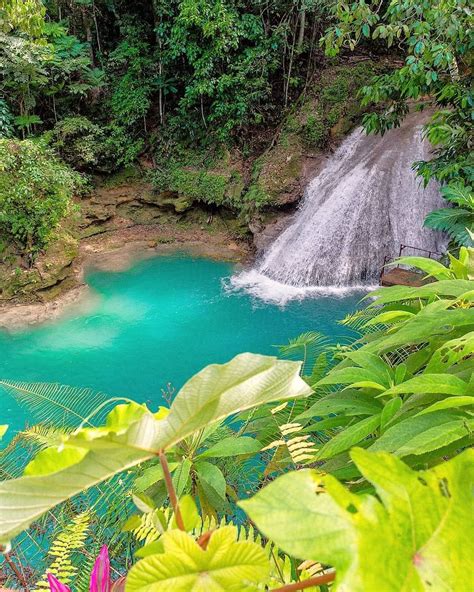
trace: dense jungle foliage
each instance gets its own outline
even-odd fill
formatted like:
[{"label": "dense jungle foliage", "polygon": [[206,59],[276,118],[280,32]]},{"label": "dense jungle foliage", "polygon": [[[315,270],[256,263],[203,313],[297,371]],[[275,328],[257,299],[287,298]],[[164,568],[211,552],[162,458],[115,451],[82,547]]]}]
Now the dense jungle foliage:
[{"label": "dense jungle foliage", "polygon": [[[472,143],[473,103],[471,76],[473,39],[471,14],[467,0],[404,2],[356,2],[348,6],[335,0],[300,0],[296,1],[174,0],[2,0],[0,7],[0,136],[4,141],[0,169],[7,169],[10,152],[36,153],[28,139],[44,147],[42,160],[53,158],[49,149],[84,175],[105,172],[139,161],[153,165],[157,187],[215,206],[230,208],[248,220],[253,213],[272,204],[272,195],[256,184],[245,187],[242,170],[229,171],[229,151],[244,158],[264,152],[291,127],[291,111],[322,84],[316,100],[301,129],[302,141],[312,147],[325,147],[328,129],[337,123],[357,89],[350,86],[352,78],[359,78],[368,57],[381,64],[375,74],[367,61],[366,78],[361,77],[360,103],[368,112],[363,123],[369,133],[381,133],[400,122],[411,105],[436,108],[425,131],[436,150],[432,160],[414,165],[425,183],[433,178],[442,184],[448,207],[430,214],[425,224],[448,232],[456,244],[471,245],[474,216]],[[43,206],[46,231],[31,235],[25,215],[1,214],[2,232],[9,241],[30,235],[34,240],[20,238],[20,247],[32,255],[44,247],[44,237],[51,233],[66,210],[63,204]],[[329,82],[321,73],[327,66],[345,64],[346,74]],[[31,200],[48,200],[39,185],[32,190]],[[63,198],[74,193],[67,182]],[[0,203],[8,202],[8,196],[1,190]],[[213,166],[225,174],[217,174],[207,170]]]},{"label": "dense jungle foliage", "polygon": [[[267,150],[297,133],[306,148],[327,149],[330,133],[353,100],[367,112],[362,122],[369,133],[382,133],[399,124],[410,108],[428,108],[434,111],[424,132],[435,148],[432,160],[413,164],[423,181],[438,181],[448,207],[428,215],[426,225],[450,233],[453,246],[445,262],[406,257],[401,263],[420,268],[431,280],[422,286],[377,289],[345,323],[356,335],[349,343],[334,343],[318,333],[307,333],[280,347],[275,357],[243,353],[226,364],[209,366],[189,380],[177,394],[165,392],[170,404],[153,410],[130,399],[111,399],[87,389],[0,380],[3,396],[10,395],[27,408],[34,424],[12,438],[0,452],[0,586],[30,590],[110,592],[306,590],[343,592],[464,591],[473,587],[472,521],[474,366],[474,214],[472,140],[472,14],[467,0],[402,0],[346,3],[335,0],[0,0],[0,250],[13,243],[32,266],[63,220],[74,214],[75,201],[95,176],[138,163],[148,170],[157,187],[248,217],[273,203],[254,177]],[[255,158],[250,185],[227,167],[235,154]],[[312,93],[313,103],[302,124],[293,112]],[[7,417],[0,434],[8,437]]]},{"label": "dense jungle foliage", "polygon": [[171,590],[349,590],[353,592],[419,590],[469,590],[472,571],[472,516],[474,367],[474,250],[461,248],[459,259],[451,255],[449,267],[428,259],[408,258],[402,262],[422,268],[433,280],[418,288],[398,286],[372,292],[369,305],[342,321],[360,335],[344,345],[331,343],[321,334],[307,333],[281,347],[279,358],[243,353],[224,365],[210,365],[188,381],[168,406],[155,410],[129,400],[113,399],[81,389],[47,384],[0,382],[4,390],[28,408],[38,424],[17,435],[1,454],[0,509],[0,541],[5,547],[3,583],[29,589],[106,591],[112,589],[129,592]]}]

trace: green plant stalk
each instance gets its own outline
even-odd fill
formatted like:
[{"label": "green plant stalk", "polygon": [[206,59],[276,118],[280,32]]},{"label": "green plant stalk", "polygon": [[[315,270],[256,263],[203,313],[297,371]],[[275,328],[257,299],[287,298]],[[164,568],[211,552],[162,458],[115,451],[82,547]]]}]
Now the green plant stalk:
[{"label": "green plant stalk", "polygon": [[163,471],[165,484],[173,511],[175,515],[177,525],[180,530],[185,531],[184,522],[179,507],[179,503],[173,483],[166,456],[163,450],[160,450],[159,455],[160,463]]}]

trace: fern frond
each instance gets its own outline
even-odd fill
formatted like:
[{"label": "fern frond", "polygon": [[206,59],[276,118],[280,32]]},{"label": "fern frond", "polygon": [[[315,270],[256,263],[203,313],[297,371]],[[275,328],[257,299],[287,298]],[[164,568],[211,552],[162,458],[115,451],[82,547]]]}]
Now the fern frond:
[{"label": "fern frond", "polygon": [[[47,571],[57,577],[62,583],[67,584],[73,581],[73,577],[77,574],[77,568],[73,563],[72,558],[74,551],[78,551],[84,547],[85,542],[90,525],[91,515],[89,510],[77,515],[63,531],[54,540],[47,554],[53,558],[52,563],[48,566]],[[43,578],[36,584],[37,590],[49,590],[49,584],[44,573]]]}]

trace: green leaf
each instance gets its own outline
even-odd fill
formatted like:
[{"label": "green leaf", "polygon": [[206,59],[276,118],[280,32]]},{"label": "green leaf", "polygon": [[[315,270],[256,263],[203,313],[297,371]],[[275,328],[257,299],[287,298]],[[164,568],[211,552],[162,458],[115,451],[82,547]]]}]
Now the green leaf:
[{"label": "green leaf", "polygon": [[417,415],[418,416],[444,409],[456,408],[466,406],[474,405],[474,396],[454,396],[438,402],[419,412]]},{"label": "green leaf", "polygon": [[272,540],[282,551],[298,559],[307,559],[329,565],[336,569],[335,591],[366,592],[383,588],[384,592],[446,590],[469,590],[473,566],[469,526],[472,522],[470,486],[474,463],[474,451],[468,450],[450,461],[426,471],[413,471],[393,455],[354,449],[351,454],[353,460],[367,480],[375,486],[378,497],[351,493],[331,476],[322,476],[312,469],[281,476],[250,499],[239,503],[264,536]]},{"label": "green leaf", "polygon": [[325,416],[334,413],[341,413],[345,415],[371,415],[381,411],[382,404],[371,396],[361,392],[345,390],[344,391],[330,394],[318,400],[308,409],[302,413],[295,417],[295,421],[299,421],[303,419],[320,416]]},{"label": "green leaf", "polygon": [[163,541],[160,539],[147,544],[146,544],[135,552],[135,556],[139,558],[144,558],[159,553],[163,553],[164,551]]},{"label": "green leaf", "polygon": [[0,441],[8,430],[9,426],[10,425],[0,425]]},{"label": "green leaf", "polygon": [[455,376],[448,374],[428,374],[426,373],[419,376],[416,376],[406,381],[387,390],[383,395],[407,394],[412,393],[416,394],[421,393],[452,395],[462,395],[467,394],[468,384]]},{"label": "green leaf", "polygon": [[[183,495],[179,500],[179,506],[184,525],[186,531],[191,531],[199,526],[201,522],[201,520],[195,501],[191,495]],[[176,517],[177,516],[173,516],[172,525],[173,528],[177,528]]]},{"label": "green leaf", "polygon": [[173,482],[176,492],[177,496],[180,497],[184,491],[188,482],[190,471],[192,466],[192,462],[186,458],[181,461],[176,468],[173,473]]},{"label": "green leaf", "polygon": [[215,458],[229,457],[250,454],[254,454],[260,451],[263,445],[257,440],[248,436],[237,437],[231,436],[218,442],[197,456],[196,459]]},{"label": "green leaf", "polygon": [[[170,447],[189,436],[193,432],[204,428],[214,421],[221,421],[230,415],[269,402],[309,395],[311,390],[299,375],[301,363],[278,360],[272,357],[249,354],[241,354],[226,364],[209,366],[186,383],[175,399],[166,418],[159,419],[144,406],[133,404],[129,410],[123,409],[109,417],[107,426],[96,428],[83,428],[68,437],[63,448],[47,453],[56,459],[50,466],[54,473],[26,476],[16,479],[0,482],[0,543],[6,543],[49,509],[79,493],[119,473],[156,456],[161,449]],[[69,464],[70,458],[65,454],[66,447],[75,447],[88,450],[78,464]]]},{"label": "green leaf", "polygon": [[233,414],[267,402],[290,399],[309,395],[312,391],[299,375],[301,362],[278,360],[274,357],[245,353],[237,356],[227,364],[214,364],[207,367],[192,378],[184,385],[174,400],[168,416],[160,426],[155,445],[160,448],[168,448],[200,429],[207,427],[210,423],[220,421]]},{"label": "green leaf", "polygon": [[418,455],[433,451],[462,438],[469,434],[469,430],[466,418],[458,412],[443,410],[428,414],[411,417],[388,428],[372,446],[370,450],[377,451],[381,450],[395,453],[398,456]]},{"label": "green leaf", "polygon": [[[394,332],[383,335],[371,341],[362,347],[361,351],[377,352],[379,354],[395,350],[401,346],[405,347],[410,344],[424,343],[432,339],[434,335],[438,336],[445,335],[447,340],[454,337],[453,333],[457,328],[464,329],[474,324],[471,310],[461,308],[449,309],[452,304],[451,300],[439,300],[425,306],[419,313],[403,324]],[[443,282],[435,282],[436,285]]]},{"label": "green leaf", "polygon": [[434,352],[426,367],[425,373],[435,373],[442,372],[447,370],[456,363],[474,353],[474,332],[470,332],[458,338],[451,340],[445,343]]},{"label": "green leaf", "polygon": [[409,256],[405,257],[401,257],[388,265],[397,265],[399,264],[417,268],[428,274],[427,277],[433,276],[439,280],[445,280],[454,279],[454,274],[449,269],[439,262],[433,259],[422,257]]},{"label": "green leaf", "polygon": [[388,402],[384,407],[381,415],[381,419],[380,424],[381,430],[384,430],[387,424],[394,416],[399,410],[402,406],[403,402],[400,397],[396,397]]},{"label": "green leaf", "polygon": [[332,438],[321,448],[317,454],[317,459],[327,459],[347,450],[353,446],[359,443],[378,428],[380,424],[381,414],[379,413],[374,416],[368,417],[345,429]]},{"label": "green leaf", "polygon": [[347,384],[354,388],[360,387],[363,388],[375,388],[373,389],[384,391],[386,387],[378,382],[379,379],[377,375],[363,368],[351,367],[349,368],[337,369],[333,370],[325,377],[316,383],[316,386],[342,384]]},{"label": "green leaf", "polygon": [[213,531],[205,551],[200,547],[189,534],[176,530],[166,532],[162,538],[165,552],[145,558],[132,567],[127,578],[126,592],[215,592],[249,592],[255,589],[258,584],[264,584],[269,578],[270,566],[265,552],[258,544],[247,541],[236,542],[237,530],[234,526],[226,526]]},{"label": "green leaf", "polygon": [[226,483],[225,478],[221,470],[215,465],[206,461],[200,461],[195,463],[194,467],[198,478],[207,496],[213,499],[217,497],[220,504],[226,501]]},{"label": "green leaf", "polygon": [[[162,468],[159,463],[154,465],[148,466],[144,469],[142,474],[138,477],[136,479],[134,483],[134,489],[138,492],[142,492],[163,479],[164,477]],[[168,462],[169,468],[171,473],[175,470],[178,465],[178,462]]]}]

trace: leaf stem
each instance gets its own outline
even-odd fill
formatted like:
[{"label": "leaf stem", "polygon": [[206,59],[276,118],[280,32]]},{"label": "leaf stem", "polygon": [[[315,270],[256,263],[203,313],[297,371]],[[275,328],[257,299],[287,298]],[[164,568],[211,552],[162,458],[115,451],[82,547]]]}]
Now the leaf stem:
[{"label": "leaf stem", "polygon": [[171,505],[173,509],[175,516],[177,525],[180,530],[185,531],[185,528],[182,516],[180,511],[179,504],[175,489],[173,483],[166,456],[163,450],[159,450],[159,455],[160,463],[163,471],[165,483],[169,497]]},{"label": "leaf stem", "polygon": [[331,571],[331,572],[321,575],[313,577],[303,581],[292,583],[276,589],[274,589],[270,592],[289,592],[302,590],[308,588],[315,586],[322,585],[333,581],[336,575],[335,571]]}]

